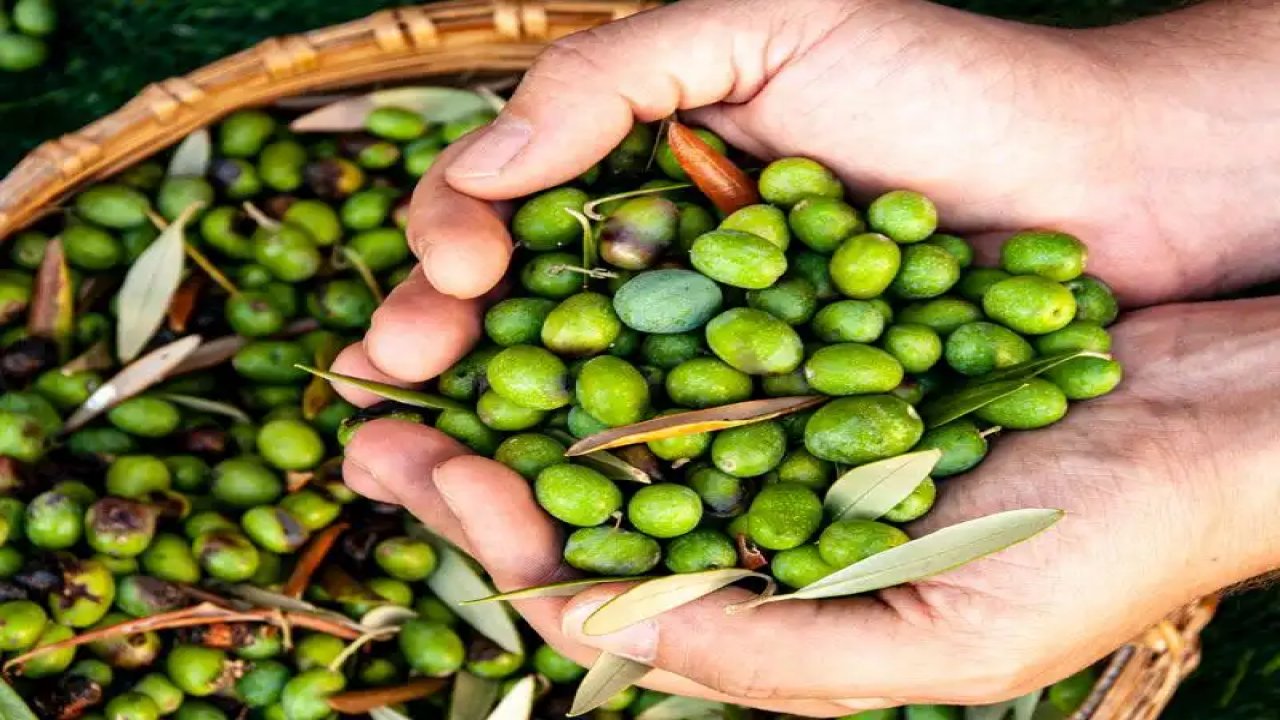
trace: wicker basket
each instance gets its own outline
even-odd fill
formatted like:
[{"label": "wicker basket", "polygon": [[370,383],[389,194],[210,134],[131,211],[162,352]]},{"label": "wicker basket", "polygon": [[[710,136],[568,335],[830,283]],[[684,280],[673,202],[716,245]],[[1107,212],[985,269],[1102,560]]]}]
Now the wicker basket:
[{"label": "wicker basket", "polygon": [[[55,208],[60,199],[87,183],[104,178],[167,147],[193,131],[233,111],[307,93],[428,77],[444,82],[466,78],[517,73],[527,68],[545,45],[559,37],[629,15],[658,4],[644,0],[457,0],[378,13],[362,20],[300,35],[272,39],[187,75],[150,85],[120,110],[72,134],[42,145],[25,158],[0,184],[0,241]],[[1209,598],[1179,611],[1116,652],[1086,703],[1072,720],[1151,720],[1159,715],[1184,677],[1199,664],[1199,634],[1211,618],[1217,603]]]}]

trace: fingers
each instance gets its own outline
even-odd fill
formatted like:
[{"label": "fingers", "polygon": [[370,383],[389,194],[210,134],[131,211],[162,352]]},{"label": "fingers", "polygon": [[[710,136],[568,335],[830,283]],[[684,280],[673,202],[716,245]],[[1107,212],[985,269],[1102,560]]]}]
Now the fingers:
[{"label": "fingers", "polygon": [[480,300],[464,300],[444,293],[432,286],[422,274],[414,273],[394,289],[374,314],[363,344],[368,363],[381,374],[405,382],[421,382],[436,376],[447,369],[468,351],[480,336],[482,307]]},{"label": "fingers", "polygon": [[572,179],[608,153],[625,135],[635,120],[654,121],[677,111],[721,102],[740,103],[750,100],[782,65],[822,37],[844,4],[812,2],[801,10],[770,1],[730,2],[681,3],[634,16],[565,38],[555,43],[539,57],[498,119],[479,133],[465,151],[450,161],[444,174],[452,186],[471,196],[492,199],[512,198]]},{"label": "fingers", "polygon": [[[378,370],[370,361],[362,344],[353,344],[344,348],[334,360],[330,367],[333,372],[377,382],[407,386],[411,384],[401,381]],[[357,407],[367,407],[381,402],[383,398],[373,393],[345,383],[336,382],[331,384],[339,395]]]},{"label": "fingers", "polygon": [[511,241],[505,225],[505,208],[463,194],[446,184],[444,174],[446,165],[476,139],[471,137],[462,140],[445,150],[432,168],[419,183],[414,193],[407,235],[410,247],[420,260],[424,275],[439,293],[459,298],[475,298],[491,290],[504,276],[512,250]]},{"label": "fingers", "polygon": [[466,447],[432,428],[405,421],[390,419],[375,419],[360,428],[346,448],[343,469],[344,480],[353,490],[373,499],[402,505],[431,529],[471,553],[457,519],[442,499],[431,478],[433,469],[442,463],[470,452]]}]

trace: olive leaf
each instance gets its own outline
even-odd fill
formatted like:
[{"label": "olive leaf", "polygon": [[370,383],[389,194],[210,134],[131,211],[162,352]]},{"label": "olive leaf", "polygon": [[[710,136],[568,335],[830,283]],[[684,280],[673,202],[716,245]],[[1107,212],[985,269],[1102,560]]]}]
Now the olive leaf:
[{"label": "olive leaf", "polygon": [[[690,188],[693,184],[686,182],[680,183],[671,183],[664,185],[617,193],[591,200],[583,206],[583,214],[591,220],[601,221],[607,217],[597,212],[597,208],[602,205],[613,201]],[[655,139],[655,148],[658,141]]]},{"label": "olive leaf", "polygon": [[1028,386],[1026,381],[1011,380],[974,385],[963,388],[949,394],[927,402],[919,410],[928,428],[937,427],[962,417]]},{"label": "olive leaf", "polygon": [[104,370],[112,367],[116,364],[111,354],[110,343],[106,338],[96,342],[79,355],[60,367],[59,372],[64,375],[70,375],[78,372]]},{"label": "olive leaf", "polygon": [[1090,357],[1104,359],[1111,359],[1108,354],[1084,350],[1074,350],[1034,359],[1015,365],[996,370],[978,379],[978,384],[986,384],[991,382],[1022,381],[1029,380],[1053,368],[1073,359],[1084,357]]},{"label": "olive leaf", "polygon": [[478,677],[466,671],[460,671],[454,677],[453,689],[447,716],[448,720],[485,720],[498,697],[500,686],[497,681]]},{"label": "olive leaf", "polygon": [[245,583],[241,584],[223,585],[217,586],[218,590],[253,607],[308,612],[328,612],[309,602]]},{"label": "olive leaf", "polygon": [[[327,703],[331,709],[342,715],[363,715],[393,705],[419,700],[433,695],[447,685],[447,680],[440,678],[419,678],[397,686],[384,687],[342,692],[328,697]],[[335,665],[340,668],[340,664],[336,663],[330,667],[336,673]]]},{"label": "olive leaf", "polygon": [[577,717],[597,708],[624,689],[632,685],[648,674],[650,668],[643,664],[602,651],[579,684],[568,717]]},{"label": "olive leaf", "polygon": [[515,683],[489,715],[487,720],[528,720],[532,714],[537,682],[535,675],[528,675]]},{"label": "olive leaf", "polygon": [[124,368],[108,382],[99,387],[67,421],[64,427],[65,432],[74,431],[115,405],[142,392],[162,380],[200,345],[201,339],[199,335],[190,335],[163,346],[140,358]]},{"label": "olive leaf", "polygon": [[730,708],[726,704],[705,699],[680,696],[670,696],[651,706],[636,716],[634,720],[724,720],[729,716]]},{"label": "olive leaf", "polygon": [[1033,720],[1037,707],[1044,692],[1043,687],[1030,692],[1025,695],[1013,700],[1013,720]]},{"label": "olive leaf", "polygon": [[597,451],[579,457],[578,460],[583,464],[591,467],[612,480],[634,482],[644,484],[652,484],[652,478],[649,473],[628,463],[612,453],[605,451]]},{"label": "olive leaf", "polygon": [[588,635],[607,635],[692,602],[734,583],[749,578],[759,578],[767,582],[762,597],[771,595],[775,586],[773,579],[767,575],[739,568],[727,568],[691,573],[686,573],[657,578],[640,583],[608,601],[587,618],[583,625],[583,632]]},{"label": "olive leaf", "polygon": [[945,572],[1027,540],[1055,524],[1064,515],[1064,511],[1053,509],[1021,509],[997,513],[948,527],[852,564],[789,594],[765,599],[758,604],[787,600],[816,599],[848,596],[913,582]]},{"label": "olive leaf", "polygon": [[1032,720],[1043,691],[1038,689],[1027,694],[1014,699],[989,705],[966,707],[965,712],[965,720],[1006,720],[1012,713],[1012,720]]},{"label": "olive leaf", "polygon": [[371,709],[368,713],[370,720],[411,720],[409,717],[389,707],[384,706],[377,708]]},{"label": "olive leaf", "polygon": [[384,605],[371,609],[360,618],[359,623],[362,627],[372,630],[383,630],[400,627],[410,620],[414,619],[418,616],[416,612],[406,607],[391,605]]},{"label": "olive leaf", "polygon": [[566,456],[581,456],[595,451],[665,439],[721,430],[761,422],[819,405],[829,399],[824,396],[797,396],[752,400],[718,407],[666,415],[637,423],[606,430],[578,441],[566,451]]},{"label": "olive leaf", "polygon": [[494,589],[468,562],[461,552],[441,538],[431,533],[421,526],[417,526],[417,535],[431,543],[439,559],[438,567],[425,581],[436,596],[473,628],[508,652],[519,653],[523,652],[520,634],[507,609],[499,604],[466,605],[466,600],[494,595]]},{"label": "olive leaf", "polygon": [[[241,349],[249,343],[248,339],[238,335],[231,335],[217,338],[204,343],[174,368],[170,372],[168,377],[173,377],[192,372],[217,366],[229,360]],[[303,318],[290,323],[274,337],[292,337],[312,331],[320,326],[314,318]]]},{"label": "olive leaf", "polygon": [[380,107],[397,107],[415,112],[430,122],[444,123],[463,119],[493,109],[490,102],[482,93],[450,87],[432,87],[412,86],[379,91],[358,97],[338,101],[295,119],[289,127],[295,132],[353,132],[363,130],[370,112]]},{"label": "olive leaf", "polygon": [[66,360],[70,351],[74,325],[75,303],[72,282],[61,238],[55,238],[46,245],[44,256],[35,276],[27,327],[30,335],[50,338],[57,346],[60,360]]},{"label": "olive leaf", "polygon": [[168,177],[202,177],[207,174],[212,157],[212,146],[211,135],[207,128],[200,128],[184,138],[176,148],[171,158],[167,173]]},{"label": "olive leaf", "polygon": [[239,408],[233,405],[201,397],[178,394],[163,394],[162,397],[172,403],[191,409],[207,413],[223,415],[241,423],[251,423],[251,418]]},{"label": "olive leaf", "polygon": [[19,694],[14,691],[0,676],[0,720],[39,720]]},{"label": "olive leaf", "polygon": [[138,355],[164,320],[172,299],[178,289],[184,269],[185,226],[203,205],[197,202],[188,206],[133,263],[126,275],[118,296],[118,313],[116,351],[121,362],[128,362]]},{"label": "olive leaf", "polygon": [[927,478],[942,456],[941,450],[931,449],[906,454],[860,466],[846,472],[828,489],[824,499],[824,506],[832,520],[855,519],[875,520],[887,513],[905,499]]},{"label": "olive leaf", "polygon": [[332,382],[339,382],[359,388],[383,398],[411,406],[437,410],[456,410],[467,409],[462,404],[444,397],[403,388],[397,386],[335,373],[296,363],[294,367]]},{"label": "olive leaf", "polygon": [[466,601],[461,604],[466,605],[472,605],[497,601],[505,601],[527,599],[543,597],[565,597],[577,595],[583,589],[601,584],[623,582],[632,582],[646,580],[650,578],[630,576],[631,577],[606,577],[584,578],[525,588]]}]

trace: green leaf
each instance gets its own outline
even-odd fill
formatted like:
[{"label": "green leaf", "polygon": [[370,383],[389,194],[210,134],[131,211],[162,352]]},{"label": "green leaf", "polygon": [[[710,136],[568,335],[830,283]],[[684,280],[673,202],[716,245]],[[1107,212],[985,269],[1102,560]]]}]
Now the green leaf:
[{"label": "green leaf", "polygon": [[127,363],[138,355],[163,322],[171,301],[180,284],[185,265],[185,227],[203,205],[197,202],[187,207],[134,262],[127,273],[118,295],[118,316],[116,342],[116,351],[121,362]]},{"label": "green leaf", "polygon": [[532,714],[537,686],[537,678],[533,675],[528,675],[515,683],[502,699],[489,716],[487,720],[529,720]]},{"label": "green leaf", "polygon": [[546,597],[566,597],[575,595],[585,588],[601,584],[620,582],[634,582],[648,579],[647,577],[603,577],[578,579],[539,586],[525,588],[471,600],[463,601],[462,605],[472,605],[497,601],[505,601]]},{"label": "green leaf", "polygon": [[201,397],[178,394],[163,394],[162,398],[177,405],[199,411],[226,416],[238,422],[247,423],[252,422],[251,418],[239,408],[233,405]]},{"label": "green leaf", "polygon": [[927,427],[931,428],[939,426],[960,418],[998,400],[1026,387],[1028,383],[1024,381],[1005,381],[1003,382],[985,383],[966,387],[926,403],[920,409],[920,413],[924,419]]},{"label": "green leaf", "polygon": [[951,570],[1029,539],[1055,524],[1065,514],[1059,509],[1021,509],[998,513],[951,526],[870,557],[841,569],[788,595],[769,598],[757,604],[786,600],[817,599],[849,596],[917,581]]},{"label": "green leaf", "polygon": [[16,692],[0,676],[0,720],[38,720],[37,716],[32,711],[20,695]]},{"label": "green leaf", "polygon": [[832,520],[853,519],[875,520],[887,513],[905,499],[928,477],[942,455],[941,450],[931,449],[906,454],[860,466],[845,473],[829,488],[824,499],[824,505]]},{"label": "green leaf", "polygon": [[709,700],[679,696],[670,696],[660,701],[636,716],[634,720],[723,720],[729,716],[729,705]]},{"label": "green leaf", "polygon": [[577,717],[597,708],[606,702],[619,692],[643,678],[651,669],[646,665],[608,653],[602,652],[590,668],[579,684],[568,717]]},{"label": "green leaf", "polygon": [[583,631],[589,635],[605,635],[615,632],[711,594],[735,582],[749,578],[760,578],[767,582],[763,596],[771,595],[775,586],[772,577],[739,567],[667,576],[642,582],[605,603],[584,622]]},{"label": "green leaf", "polygon": [[1089,357],[1105,359],[1109,359],[1111,355],[1085,350],[1075,350],[1030,360],[1022,363],[997,370],[987,375],[977,379],[977,383],[983,385],[994,382],[1018,381],[1024,382],[1066,362],[1081,357]]},{"label": "green leaf", "polygon": [[456,673],[447,718],[449,720],[485,720],[498,697],[500,684],[494,680],[480,678],[465,671]]},{"label": "green leaf", "polygon": [[171,158],[167,173],[168,177],[202,177],[207,174],[212,156],[212,146],[211,135],[207,128],[200,128],[189,135],[177,146]]},{"label": "green leaf", "polygon": [[437,568],[425,581],[432,591],[469,625],[507,651],[515,653],[523,652],[522,641],[516,625],[504,606],[497,604],[467,605],[466,600],[495,594],[493,588],[470,564],[459,551],[442,539],[428,532],[426,537],[436,550],[439,560]]},{"label": "green leaf", "polygon": [[1037,707],[1044,692],[1043,688],[1033,691],[1012,701],[1013,716],[1013,720],[1033,720]]},{"label": "green leaf", "polygon": [[64,427],[65,432],[74,431],[115,405],[142,392],[162,380],[201,344],[201,338],[197,335],[190,335],[163,346],[142,357],[123,369],[109,381],[98,388],[67,421]]},{"label": "green leaf", "polygon": [[383,398],[411,406],[437,410],[463,410],[468,408],[459,402],[440,396],[407,389],[393,385],[362,379],[318,369],[296,363],[295,367],[327,380],[347,384],[359,388]]},{"label": "green leaf", "polygon": [[415,86],[378,91],[362,96],[338,101],[295,119],[290,127],[295,132],[351,132],[364,130],[367,118],[374,109],[381,107],[397,107],[416,112],[431,123],[445,123],[463,119],[492,109],[491,101],[484,95],[473,91],[449,87],[429,87]]}]

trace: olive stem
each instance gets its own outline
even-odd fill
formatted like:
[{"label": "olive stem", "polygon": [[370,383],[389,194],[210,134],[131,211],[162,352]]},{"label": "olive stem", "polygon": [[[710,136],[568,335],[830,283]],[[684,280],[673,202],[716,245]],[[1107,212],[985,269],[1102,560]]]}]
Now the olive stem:
[{"label": "olive stem", "polygon": [[573,272],[582,274],[591,278],[600,279],[615,279],[619,276],[611,271],[600,269],[590,269],[574,266],[562,264],[548,266],[548,271],[553,274],[557,274],[561,272]]},{"label": "olive stem", "polygon": [[984,439],[985,439],[1002,431],[1003,430],[1002,426],[997,425],[982,431],[978,434]]},{"label": "olive stem", "polygon": [[385,297],[378,283],[371,270],[361,257],[349,247],[343,246],[340,249],[342,255],[345,259],[356,271],[373,295],[379,305],[384,301]]},{"label": "olive stem", "polygon": [[602,204],[618,200],[684,189],[692,187],[692,183],[673,183],[668,185],[647,188],[619,193],[599,198],[583,205],[583,212],[588,219],[599,221],[604,220],[606,217],[596,212],[596,208]]},{"label": "olive stem", "polygon": [[184,242],[184,248],[188,256],[216,283],[233,297],[239,296],[241,292],[238,287],[209,260],[205,255],[189,242]]},{"label": "olive stem", "polygon": [[268,216],[260,209],[251,202],[245,201],[242,205],[243,210],[259,227],[270,231],[274,231],[278,230],[282,227],[282,223]]}]

